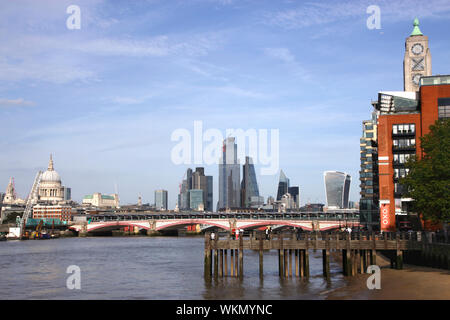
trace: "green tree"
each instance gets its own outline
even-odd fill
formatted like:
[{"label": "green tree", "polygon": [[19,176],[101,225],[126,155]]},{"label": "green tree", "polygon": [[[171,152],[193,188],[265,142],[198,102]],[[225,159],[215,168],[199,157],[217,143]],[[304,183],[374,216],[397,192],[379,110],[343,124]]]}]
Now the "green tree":
[{"label": "green tree", "polygon": [[414,211],[421,214],[424,219],[436,222],[444,222],[450,220],[450,118],[443,120],[437,120],[434,125],[431,125],[429,133],[420,138],[423,157],[420,159],[410,159],[405,166],[410,170],[408,175],[399,182],[406,187],[408,191],[408,195],[415,200],[412,205]]}]

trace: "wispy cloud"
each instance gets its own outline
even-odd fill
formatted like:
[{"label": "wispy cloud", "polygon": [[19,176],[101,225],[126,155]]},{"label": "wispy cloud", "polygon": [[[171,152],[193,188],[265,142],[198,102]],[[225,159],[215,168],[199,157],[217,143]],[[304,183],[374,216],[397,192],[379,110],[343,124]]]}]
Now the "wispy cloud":
[{"label": "wispy cloud", "polygon": [[[358,18],[364,21],[368,16],[366,11],[369,5],[378,5],[381,10],[381,21],[392,20],[398,21],[411,19],[416,16],[423,17],[446,17],[446,13],[450,12],[450,2],[447,0],[430,0],[425,2],[420,0],[400,0],[396,1],[386,0],[376,1],[370,0],[348,1],[343,1],[328,3],[316,2],[314,3],[308,2],[294,8],[285,9],[274,12],[268,12],[263,15],[263,23],[288,29],[299,29],[307,27],[327,24],[351,18]],[[340,26],[338,24],[335,29],[339,30]]]},{"label": "wispy cloud", "polygon": [[11,99],[4,99],[0,98],[0,107],[17,107],[30,106],[34,106],[35,104],[34,102],[25,100],[23,98]]}]

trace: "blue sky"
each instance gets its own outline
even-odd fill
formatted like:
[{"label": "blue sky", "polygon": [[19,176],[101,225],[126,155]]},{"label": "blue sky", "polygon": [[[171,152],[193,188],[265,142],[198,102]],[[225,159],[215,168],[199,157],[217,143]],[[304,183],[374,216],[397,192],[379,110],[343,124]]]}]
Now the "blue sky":
[{"label": "blue sky", "polygon": [[[114,193],[116,183],[122,204],[137,202],[138,193],[142,195],[143,201],[153,203],[155,188],[169,190],[169,207],[174,208],[179,185],[187,166],[172,164],[170,155],[175,143],[170,140],[171,133],[178,128],[193,130],[194,120],[202,120],[204,129],[216,128],[224,132],[228,128],[280,129],[280,166],[293,184],[301,187],[301,202],[324,202],[323,170],[347,171],[352,177],[351,200],[359,201],[359,142],[362,120],[369,119],[372,108],[370,104],[380,90],[402,90],[404,42],[412,30],[412,21],[417,15],[423,33],[429,37],[434,74],[450,74],[449,55],[450,1],[444,0],[414,1],[334,1],[194,0],[104,1],[98,0],[12,1],[0,0],[0,189],[5,190],[10,176],[15,177],[18,194],[25,198],[37,170],[46,169],[50,152],[65,185],[71,187],[74,201],[91,192]],[[81,8],[81,30],[68,30],[66,7],[74,4]],[[278,175],[258,177],[262,196],[276,195]],[[381,29],[367,29],[368,5],[378,5],[381,10]],[[206,166],[205,171],[214,178],[216,204],[218,166]]]}]

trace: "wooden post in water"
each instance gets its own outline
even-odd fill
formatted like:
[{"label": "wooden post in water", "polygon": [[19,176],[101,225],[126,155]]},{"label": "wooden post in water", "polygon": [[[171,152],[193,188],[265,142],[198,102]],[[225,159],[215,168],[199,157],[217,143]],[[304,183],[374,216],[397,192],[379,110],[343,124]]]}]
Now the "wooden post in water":
[{"label": "wooden post in water", "polygon": [[214,254],[214,278],[217,278],[218,276],[218,269],[219,271],[218,264],[218,250],[216,249],[213,250]]},{"label": "wooden post in water", "polygon": [[295,262],[295,277],[299,277],[299,250],[297,249],[295,249],[295,258],[294,256]]},{"label": "wooden post in water", "polygon": [[210,241],[210,237],[209,233],[205,233],[205,241],[204,267],[204,277],[209,280],[211,277],[211,256]]},{"label": "wooden post in water", "polygon": [[259,246],[259,275],[261,279],[263,276],[263,245],[264,245],[263,241],[263,237],[260,233]]},{"label": "wooden post in water", "polygon": [[238,270],[238,267],[239,265],[238,254],[239,256],[238,251],[240,250],[236,249],[235,250],[235,277],[239,276],[238,275],[239,268]]},{"label": "wooden post in water", "polygon": [[325,235],[326,239],[325,240],[325,250],[324,248],[322,252],[323,256],[323,275],[328,278],[330,275],[330,247],[329,236],[327,235]]},{"label": "wooden post in water", "polygon": [[284,249],[284,277],[288,278],[287,277],[289,276],[288,271],[288,250],[286,249]]},{"label": "wooden post in water", "polygon": [[289,249],[289,262],[288,260],[289,268],[289,275],[287,276],[292,277],[292,249]]},{"label": "wooden post in water", "polygon": [[224,276],[228,276],[228,268],[227,255],[227,251],[229,250],[225,249],[224,252]]},{"label": "wooden post in water", "polygon": [[244,254],[243,245],[243,235],[244,234],[240,235],[239,248],[239,277],[242,278],[243,276],[243,269],[244,265],[243,260],[243,252]]},{"label": "wooden post in water", "polygon": [[305,261],[304,263],[305,256],[304,249],[300,249],[299,252],[299,263],[300,273],[300,277],[304,278],[304,273]]},{"label": "wooden post in water", "polygon": [[310,274],[309,269],[309,246],[310,234],[307,236],[305,236],[306,249],[304,251],[304,276],[308,278]]},{"label": "wooden post in water", "polygon": [[219,277],[223,277],[223,249],[220,249],[219,252]]},{"label": "wooden post in water", "polygon": [[234,249],[230,249],[230,276],[233,277],[234,277]]},{"label": "wooden post in water", "polygon": [[285,275],[285,270],[284,266],[285,262],[283,244],[283,237],[281,233],[278,234],[280,235],[278,235],[280,247],[279,252],[279,275],[280,277],[284,277]]}]

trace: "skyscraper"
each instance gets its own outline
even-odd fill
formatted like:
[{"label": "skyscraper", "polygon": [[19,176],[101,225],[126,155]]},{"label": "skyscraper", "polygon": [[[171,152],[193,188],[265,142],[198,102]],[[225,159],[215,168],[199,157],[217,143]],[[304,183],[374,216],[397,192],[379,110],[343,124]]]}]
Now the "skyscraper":
[{"label": "skyscraper", "polygon": [[234,208],[239,207],[241,203],[240,198],[240,168],[239,161],[237,157],[237,147],[234,136],[225,139],[223,143],[222,155],[219,162],[219,199],[217,209],[228,208]]},{"label": "skyscraper", "polygon": [[164,190],[156,190],[155,193],[155,206],[157,210],[167,210],[168,208],[168,191]]},{"label": "skyscraper", "polygon": [[281,169],[280,174],[278,188],[276,201],[280,201],[283,195],[289,192],[289,180],[286,176],[282,170]]},{"label": "skyscraper", "polygon": [[[202,200],[205,210],[209,211],[213,211],[213,185],[212,176],[206,176],[204,173],[204,167],[197,167],[195,172],[191,176],[191,181],[192,189],[203,190]],[[193,207],[191,204],[190,206],[191,210]]]},{"label": "skyscraper", "polygon": [[334,171],[325,171],[324,174],[324,180],[325,186],[327,207],[334,209],[343,209],[348,208],[348,204],[349,194],[351,179],[350,175],[342,172]]},{"label": "skyscraper", "polygon": [[[204,210],[209,211],[213,211],[213,177],[204,175],[204,167],[197,167],[195,173],[189,168],[186,173],[186,179],[182,181],[180,188],[180,193],[178,196],[178,206],[180,210],[185,210],[198,209],[198,203],[190,204],[191,196],[190,191],[195,189],[196,190],[202,190],[203,194],[201,198],[203,205]],[[195,192],[193,198],[197,202],[199,198]]]},{"label": "skyscraper", "polygon": [[300,206],[300,200],[299,187],[297,186],[293,186],[288,188],[288,192],[292,197],[292,201],[295,208],[296,209],[298,209]]},{"label": "skyscraper", "polygon": [[241,184],[241,207],[250,207],[252,202],[252,197],[259,197],[259,190],[256,177],[254,166],[252,158],[247,156],[245,162],[243,166],[243,178]]}]

